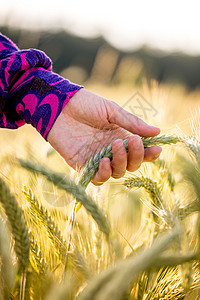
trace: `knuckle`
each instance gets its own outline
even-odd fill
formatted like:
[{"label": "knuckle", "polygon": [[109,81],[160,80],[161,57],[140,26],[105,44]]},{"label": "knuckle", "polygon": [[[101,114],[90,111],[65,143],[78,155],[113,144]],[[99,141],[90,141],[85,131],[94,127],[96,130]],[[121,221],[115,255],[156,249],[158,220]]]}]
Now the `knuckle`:
[{"label": "knuckle", "polygon": [[113,172],[112,177],[116,179],[123,177],[125,175],[126,171],[119,170],[121,171],[117,171]]},{"label": "knuckle", "polygon": [[95,186],[99,186],[103,184],[105,182],[92,181],[92,182]]}]

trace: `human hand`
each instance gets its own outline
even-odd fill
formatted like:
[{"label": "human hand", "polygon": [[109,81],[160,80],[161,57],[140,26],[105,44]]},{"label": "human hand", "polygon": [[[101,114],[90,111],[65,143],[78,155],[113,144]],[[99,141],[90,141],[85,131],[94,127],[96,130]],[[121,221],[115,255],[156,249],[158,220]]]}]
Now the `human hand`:
[{"label": "human hand", "polygon": [[[159,128],[147,125],[144,121],[126,111],[114,102],[101,97],[85,89],[80,89],[70,100],[64,108],[54,124],[48,136],[48,141],[60,154],[71,167],[75,169],[80,169],[85,163],[86,158],[110,143],[113,142],[112,148],[113,156],[112,162],[106,157],[102,159],[99,165],[99,169],[92,181],[95,185],[99,185],[107,181],[110,177],[117,178],[124,176],[126,170],[133,172],[137,170],[143,162],[152,161],[158,158],[162,150],[160,146],[154,146],[144,149],[140,136],[147,137],[159,135],[160,131]],[[128,154],[126,151],[123,140],[128,138]],[[131,137],[128,132],[132,133]]]}]

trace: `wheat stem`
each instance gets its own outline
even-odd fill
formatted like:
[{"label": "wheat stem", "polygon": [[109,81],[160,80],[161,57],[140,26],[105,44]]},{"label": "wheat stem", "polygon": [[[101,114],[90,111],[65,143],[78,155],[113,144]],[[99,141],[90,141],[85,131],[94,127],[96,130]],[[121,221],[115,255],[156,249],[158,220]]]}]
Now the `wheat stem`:
[{"label": "wheat stem", "polygon": [[20,291],[19,300],[24,300],[25,296],[26,280],[26,272],[27,271],[23,270],[20,281]]},{"label": "wheat stem", "polygon": [[174,240],[180,233],[180,229],[176,229],[169,233],[168,233],[159,240],[154,243],[151,248],[147,249],[135,257],[119,262],[115,265],[104,271],[99,274],[97,278],[92,281],[83,291],[77,299],[78,300],[91,300],[95,299],[102,300],[113,299],[117,300],[124,299],[124,296],[127,290],[136,279],[141,272],[148,269],[153,268],[156,261],[158,257]]},{"label": "wheat stem", "polygon": [[29,170],[34,171],[43,175],[50,181],[54,183],[55,185],[69,193],[70,193],[75,197],[77,201],[81,203],[91,215],[98,225],[100,230],[105,233],[106,236],[108,237],[110,233],[110,224],[103,210],[100,208],[98,206],[92,198],[88,195],[87,195],[82,186],[74,184],[76,183],[66,178],[63,174],[56,173],[45,167],[39,164],[36,165],[29,161],[25,161],[21,159],[19,161],[22,167],[23,167]]}]

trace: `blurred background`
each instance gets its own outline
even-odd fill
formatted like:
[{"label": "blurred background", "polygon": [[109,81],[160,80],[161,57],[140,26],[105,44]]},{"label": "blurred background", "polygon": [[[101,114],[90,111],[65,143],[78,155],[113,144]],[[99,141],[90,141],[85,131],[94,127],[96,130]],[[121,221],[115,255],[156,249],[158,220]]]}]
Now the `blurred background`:
[{"label": "blurred background", "polygon": [[[123,106],[129,99],[133,99],[132,104],[124,107],[128,110],[137,113],[133,108],[139,105],[148,105],[146,112],[152,108],[155,114],[143,115],[141,106],[138,115],[146,121],[161,127],[163,132],[177,131],[177,126],[186,133],[190,130],[190,122],[194,115],[199,118],[198,113],[200,100],[200,31],[199,2],[194,0],[188,1],[130,0],[119,2],[112,0],[104,0],[97,2],[89,0],[64,1],[60,0],[55,1],[39,0],[30,1],[20,0],[1,1],[0,14],[0,31],[14,41],[20,49],[33,48],[38,48],[46,52],[53,61],[53,70],[69,80],[83,85],[94,92],[117,102]],[[139,98],[135,99],[133,95],[140,93]],[[13,137],[14,133],[8,133]]]},{"label": "blurred background", "polygon": [[8,0],[1,3],[0,16],[0,31],[14,40],[20,48],[39,48],[45,51],[51,58],[54,64],[54,71],[58,72],[72,80],[84,84],[88,79],[107,84],[120,84],[124,82],[140,85],[143,78],[156,80],[160,83],[166,82],[172,84],[184,84],[188,90],[199,88],[200,82],[200,34],[199,5],[198,1],[174,1],[170,0],[162,2],[158,0],[149,1],[143,0],[139,1],[127,0],[120,2],[103,0],[97,3],[90,0],[82,1],[78,0],[69,2],[64,0],[50,1],[45,0],[23,1]]}]

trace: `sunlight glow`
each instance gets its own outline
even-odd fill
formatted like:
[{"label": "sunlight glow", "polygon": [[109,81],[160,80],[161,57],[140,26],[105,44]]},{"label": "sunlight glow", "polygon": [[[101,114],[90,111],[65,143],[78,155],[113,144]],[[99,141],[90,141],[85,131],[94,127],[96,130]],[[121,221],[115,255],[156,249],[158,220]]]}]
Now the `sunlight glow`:
[{"label": "sunlight glow", "polygon": [[102,0],[97,2],[90,0],[81,1],[81,0],[72,1],[60,0],[55,1],[41,0],[28,1],[22,0],[8,0],[1,4],[0,19],[0,25],[7,24],[20,27],[30,27],[42,29],[63,28],[69,31],[84,37],[92,37],[100,35],[104,36],[110,43],[119,48],[125,50],[131,50],[139,47],[145,44],[152,47],[168,51],[177,50],[195,54],[200,53],[200,24],[199,11],[200,5],[199,1],[193,0],[189,1],[171,0],[166,1],[154,0],[151,1],[145,0],[136,1],[132,0],[125,0],[121,2],[110,0]]}]

